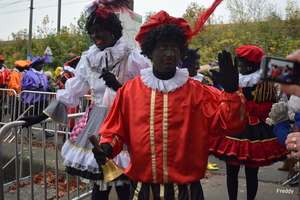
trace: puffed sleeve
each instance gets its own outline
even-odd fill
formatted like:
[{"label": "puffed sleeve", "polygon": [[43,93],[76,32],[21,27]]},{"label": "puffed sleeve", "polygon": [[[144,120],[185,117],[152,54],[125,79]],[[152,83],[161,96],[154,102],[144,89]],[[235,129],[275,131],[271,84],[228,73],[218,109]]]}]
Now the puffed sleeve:
[{"label": "puffed sleeve", "polygon": [[127,65],[128,71],[131,77],[129,78],[132,79],[140,75],[140,71],[141,69],[150,68],[152,65],[150,60],[144,56],[139,53],[141,52],[137,50],[133,50],[128,58],[128,62]]},{"label": "puffed sleeve", "polygon": [[[247,111],[245,102],[246,100],[242,92],[241,88],[237,91],[233,93],[227,93],[224,91],[221,92],[211,87],[206,87],[210,90],[206,90],[204,97],[206,102],[203,109],[205,116],[212,119],[210,134],[215,137],[223,137],[227,135],[235,135],[243,130],[246,124],[247,118]],[[220,95],[215,95],[217,91]]]},{"label": "puffed sleeve", "polygon": [[79,103],[79,98],[83,96],[88,92],[89,88],[89,84],[87,78],[87,73],[86,68],[89,67],[89,63],[86,57],[87,56],[82,56],[80,61],[77,66],[75,70],[75,77],[71,78],[67,80],[65,85],[65,89],[60,90],[58,91],[56,96],[56,100],[47,107],[43,112],[54,121],[57,123],[67,126],[68,124],[67,112],[67,108],[71,108],[76,107]]},{"label": "puffed sleeve", "polygon": [[83,55],[80,60],[75,70],[75,77],[73,77],[67,80],[65,85],[65,89],[59,90],[58,91],[56,96],[57,100],[61,101],[62,103],[66,105],[66,107],[71,108],[76,107],[79,103],[79,98],[83,96],[87,93],[90,88],[88,81],[87,67],[88,68],[89,67],[89,63],[87,58],[86,55]]}]

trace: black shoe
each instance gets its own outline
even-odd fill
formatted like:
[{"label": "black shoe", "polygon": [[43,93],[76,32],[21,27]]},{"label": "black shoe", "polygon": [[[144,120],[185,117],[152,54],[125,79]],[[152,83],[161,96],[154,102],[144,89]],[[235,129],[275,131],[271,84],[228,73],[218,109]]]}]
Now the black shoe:
[{"label": "black shoe", "polygon": [[[36,137],[33,133],[32,135],[32,139],[36,139]],[[27,136],[28,140],[29,138],[29,133]]]},{"label": "black shoe", "polygon": [[50,137],[54,137],[54,134],[47,132],[45,134],[46,139]]},{"label": "black shoe", "polygon": [[62,143],[65,143],[66,139],[66,135],[64,135],[62,139]]}]

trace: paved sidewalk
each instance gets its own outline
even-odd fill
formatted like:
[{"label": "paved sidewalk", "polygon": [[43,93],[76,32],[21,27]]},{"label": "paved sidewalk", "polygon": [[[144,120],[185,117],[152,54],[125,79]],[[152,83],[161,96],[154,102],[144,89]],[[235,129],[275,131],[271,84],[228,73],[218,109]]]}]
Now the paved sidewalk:
[{"label": "paved sidewalk", "polygon": [[[299,199],[298,194],[298,187],[290,187],[288,184],[284,186],[280,185],[287,180],[288,171],[280,171],[276,168],[282,166],[283,162],[278,162],[273,165],[265,167],[261,167],[259,170],[258,179],[259,179],[258,190],[256,197],[257,200],[295,200]],[[212,163],[217,163],[220,170],[212,171],[208,171],[216,175],[209,178],[201,180],[206,200],[211,200],[228,199],[227,189],[226,182],[226,167],[225,162],[218,159],[211,155],[208,160]],[[240,167],[239,177],[238,200],[246,200],[246,181],[245,177],[244,168]]]}]

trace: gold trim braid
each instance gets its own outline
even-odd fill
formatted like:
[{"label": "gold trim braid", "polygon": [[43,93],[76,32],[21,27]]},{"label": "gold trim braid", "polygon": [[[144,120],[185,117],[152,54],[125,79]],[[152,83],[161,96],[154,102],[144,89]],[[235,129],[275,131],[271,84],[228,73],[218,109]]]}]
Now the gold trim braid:
[{"label": "gold trim braid", "polygon": [[156,162],[155,158],[156,158],[155,154],[155,150],[154,133],[154,115],[155,107],[156,91],[154,90],[152,90],[151,94],[150,111],[150,137],[151,153],[152,167],[153,179],[153,183],[157,183],[157,177],[156,166]]},{"label": "gold trim braid", "polygon": [[137,182],[137,186],[134,192],[133,200],[138,200],[139,194],[141,190],[142,186],[142,183],[141,182]]},{"label": "gold trim braid", "polygon": [[168,139],[168,94],[164,94],[163,103],[163,175],[164,183],[168,183],[168,175],[167,158],[167,149],[168,143],[167,145]]}]

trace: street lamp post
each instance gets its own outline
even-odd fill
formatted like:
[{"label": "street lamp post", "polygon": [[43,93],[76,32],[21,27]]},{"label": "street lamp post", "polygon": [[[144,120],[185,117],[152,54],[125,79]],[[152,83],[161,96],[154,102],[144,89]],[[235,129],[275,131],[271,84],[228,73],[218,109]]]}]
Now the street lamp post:
[{"label": "street lamp post", "polygon": [[29,28],[28,43],[28,47],[27,54],[30,55],[31,55],[32,49],[32,29],[33,13],[33,0],[31,0],[30,7],[29,6],[30,11],[29,24]]},{"label": "street lamp post", "polygon": [[57,26],[57,33],[61,32],[60,31],[60,28],[61,24],[60,26],[61,20],[61,0],[58,0],[58,11]]}]

